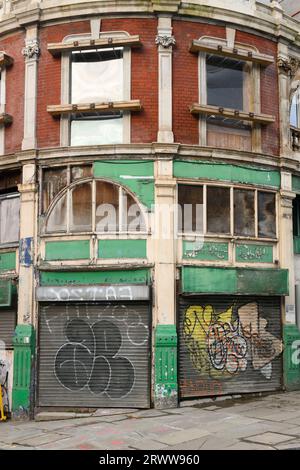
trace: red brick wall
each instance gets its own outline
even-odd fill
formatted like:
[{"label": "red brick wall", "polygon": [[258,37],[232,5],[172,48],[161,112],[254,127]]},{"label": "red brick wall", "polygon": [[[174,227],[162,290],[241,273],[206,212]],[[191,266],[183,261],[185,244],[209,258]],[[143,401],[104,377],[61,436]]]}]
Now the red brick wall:
[{"label": "red brick wall", "polygon": [[52,118],[47,111],[47,105],[51,105],[60,104],[61,100],[61,58],[54,58],[47,50],[47,43],[61,42],[65,36],[72,34],[86,33],[90,32],[90,25],[89,21],[83,21],[81,22],[69,23],[42,28],[41,27],[40,34],[41,55],[39,61],[38,84],[37,128],[37,139],[39,147],[55,147],[60,145],[60,120]]},{"label": "red brick wall", "polygon": [[173,64],[173,129],[175,142],[187,144],[199,144],[199,136],[198,117],[191,115],[189,108],[194,102],[198,102],[199,97],[198,76],[198,55],[189,52],[189,47],[193,39],[199,39],[201,36],[206,35],[225,38],[225,28],[212,25],[204,25],[196,22],[180,21],[173,21],[173,33],[176,39],[176,46],[174,47]]},{"label": "red brick wall", "polygon": [[11,67],[7,68],[6,75],[6,112],[13,116],[13,123],[5,129],[5,154],[13,153],[21,149],[23,136],[24,118],[24,74],[25,72],[24,59],[21,53],[22,49],[24,46],[24,33],[18,33],[11,36],[0,40],[0,50],[4,51],[14,59],[14,63]]}]

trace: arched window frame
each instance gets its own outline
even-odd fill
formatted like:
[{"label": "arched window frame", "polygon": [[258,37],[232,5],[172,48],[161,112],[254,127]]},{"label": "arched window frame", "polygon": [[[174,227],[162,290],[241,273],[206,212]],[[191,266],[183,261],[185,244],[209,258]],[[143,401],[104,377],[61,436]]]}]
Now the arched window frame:
[{"label": "arched window frame", "polygon": [[[136,235],[147,235],[149,231],[149,219],[147,210],[140,202],[135,195],[126,187],[114,181],[103,178],[89,178],[91,177],[77,180],[61,190],[52,201],[45,215],[44,227],[42,229],[42,234],[48,236],[63,235],[96,234],[100,236],[129,234]],[[118,229],[113,231],[96,231],[96,182],[104,182],[109,184],[118,188],[119,196],[118,200],[119,204],[118,225]],[[87,184],[92,183],[92,229],[89,231],[78,231],[70,229],[71,207],[71,193],[74,188],[83,184]],[[138,206],[141,212],[145,226],[145,231],[128,231],[124,224],[123,199],[123,193],[128,194],[135,202]],[[67,197],[67,207],[66,211],[67,213],[66,230],[56,231],[48,231],[47,228],[48,220],[56,206],[66,195]]]}]

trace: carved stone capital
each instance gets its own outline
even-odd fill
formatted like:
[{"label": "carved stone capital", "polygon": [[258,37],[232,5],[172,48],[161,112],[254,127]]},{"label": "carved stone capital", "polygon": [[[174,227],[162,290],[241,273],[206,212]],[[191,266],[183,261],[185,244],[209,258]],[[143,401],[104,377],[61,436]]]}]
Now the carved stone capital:
[{"label": "carved stone capital", "polygon": [[277,64],[280,72],[285,74],[292,78],[295,76],[297,71],[300,67],[300,61],[294,57],[285,57],[279,56],[277,60]]},{"label": "carved stone capital", "polygon": [[40,52],[39,41],[36,39],[30,41],[26,41],[26,45],[25,46],[22,50],[22,53],[25,59],[38,59]]},{"label": "carved stone capital", "polygon": [[161,35],[157,35],[155,40],[155,44],[163,47],[164,48],[169,48],[175,45],[176,43],[175,37],[173,36]]}]

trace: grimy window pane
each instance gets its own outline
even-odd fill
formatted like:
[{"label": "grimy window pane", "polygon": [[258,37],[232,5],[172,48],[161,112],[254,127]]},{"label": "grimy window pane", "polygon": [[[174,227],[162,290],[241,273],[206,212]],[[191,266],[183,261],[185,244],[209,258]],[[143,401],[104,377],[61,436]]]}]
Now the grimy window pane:
[{"label": "grimy window pane", "polygon": [[67,193],[61,198],[59,199],[53,208],[48,218],[46,228],[46,232],[50,233],[55,232],[62,232],[66,231],[67,227]]},{"label": "grimy window pane", "polygon": [[71,120],[71,146],[105,145],[123,143],[123,116],[121,114],[116,116],[110,116],[104,115],[100,118],[94,118],[92,119],[89,117]]},{"label": "grimy window pane", "polygon": [[142,232],[146,231],[146,225],[142,211],[140,207],[136,202],[131,195],[122,190],[123,206],[123,215],[124,227],[123,227],[125,231],[134,232]]},{"label": "grimy window pane", "polygon": [[276,238],[276,218],[275,197],[275,193],[262,192],[258,192],[258,233],[259,237],[263,237]]},{"label": "grimy window pane", "polygon": [[75,51],[72,53],[71,82],[71,103],[97,103],[111,101],[120,101],[124,98],[123,91],[123,52],[122,48],[111,49],[87,51]]},{"label": "grimy window pane", "polygon": [[207,231],[211,233],[219,233],[230,234],[230,189],[226,188],[219,187],[215,187],[207,186]]},{"label": "grimy window pane", "polygon": [[71,192],[70,225],[70,231],[91,231],[92,227],[92,183],[85,183],[76,186]]},{"label": "grimy window pane", "polygon": [[203,187],[199,185],[189,185],[179,184],[178,187],[178,203],[179,207],[178,214],[178,232],[192,232],[203,233]]},{"label": "grimy window pane", "polygon": [[96,181],[96,232],[116,232],[119,227],[119,187],[106,182],[100,181]]},{"label": "grimy window pane", "polygon": [[207,70],[207,104],[235,109],[244,110],[244,73],[245,62],[233,60],[229,58],[217,56],[208,56],[206,64]]},{"label": "grimy window pane", "polygon": [[255,236],[255,194],[253,190],[246,190],[234,189],[234,235]]},{"label": "grimy window pane", "polygon": [[0,243],[8,243],[17,242],[19,239],[19,222],[20,200],[18,196],[14,198],[1,199],[0,204]]},{"label": "grimy window pane", "polygon": [[43,212],[45,212],[54,198],[63,188],[67,186],[67,167],[61,167],[59,168],[47,169],[43,170],[42,192],[43,204]]},{"label": "grimy window pane", "polygon": [[295,93],[292,100],[290,111],[290,124],[295,127],[299,127],[300,126],[298,118],[299,106],[299,91]]}]

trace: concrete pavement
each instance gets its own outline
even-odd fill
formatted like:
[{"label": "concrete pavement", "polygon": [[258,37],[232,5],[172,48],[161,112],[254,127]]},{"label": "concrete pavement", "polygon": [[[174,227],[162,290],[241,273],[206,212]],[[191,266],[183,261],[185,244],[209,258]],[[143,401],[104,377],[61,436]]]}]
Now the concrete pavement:
[{"label": "concrete pavement", "polygon": [[[169,410],[98,410],[94,414],[79,418],[72,414],[73,419],[65,419],[66,413],[53,413],[51,421],[13,422],[0,422],[0,449],[46,449],[107,450],[139,449],[144,450],[212,450],[217,449],[244,450],[300,449],[300,392],[288,392],[253,398],[208,399],[184,402],[180,408]],[[52,415],[41,413],[39,419],[48,419]]]}]

